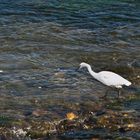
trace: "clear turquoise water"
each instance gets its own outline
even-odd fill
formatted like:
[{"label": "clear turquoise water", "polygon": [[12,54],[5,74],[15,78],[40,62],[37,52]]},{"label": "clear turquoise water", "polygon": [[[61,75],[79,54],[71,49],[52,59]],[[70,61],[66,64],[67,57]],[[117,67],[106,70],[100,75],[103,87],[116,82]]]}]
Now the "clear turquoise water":
[{"label": "clear turquoise water", "polygon": [[[0,73],[0,113],[6,115],[21,118],[25,115],[41,107],[52,112],[60,111],[58,117],[63,117],[65,113],[69,111],[67,104],[77,104],[96,101],[106,91],[106,87],[95,81],[85,72],[77,72],[76,70],[80,63],[83,61],[90,63],[95,71],[106,70],[111,70],[120,74],[130,80],[133,84],[132,88],[127,89],[123,92],[126,99],[128,95],[135,95],[139,94],[140,88],[140,78],[139,80],[140,67],[140,4],[139,0],[120,0],[116,1],[112,0],[35,0],[0,0],[0,69],[5,72]],[[139,111],[140,101],[135,101],[124,103],[124,109],[133,109]],[[54,120],[51,114],[48,118]],[[39,105],[34,103],[34,101],[39,102]],[[64,101],[66,104],[63,109]],[[45,117],[43,119],[49,119]]]}]

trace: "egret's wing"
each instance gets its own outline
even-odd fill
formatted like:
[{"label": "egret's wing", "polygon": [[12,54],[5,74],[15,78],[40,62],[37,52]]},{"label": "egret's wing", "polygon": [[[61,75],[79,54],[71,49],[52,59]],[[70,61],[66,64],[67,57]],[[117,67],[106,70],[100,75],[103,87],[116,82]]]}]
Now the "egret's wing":
[{"label": "egret's wing", "polygon": [[111,86],[116,86],[125,85],[130,81],[128,81],[119,75],[115,73],[107,71],[103,71],[99,73],[99,75],[100,81],[106,85]]}]

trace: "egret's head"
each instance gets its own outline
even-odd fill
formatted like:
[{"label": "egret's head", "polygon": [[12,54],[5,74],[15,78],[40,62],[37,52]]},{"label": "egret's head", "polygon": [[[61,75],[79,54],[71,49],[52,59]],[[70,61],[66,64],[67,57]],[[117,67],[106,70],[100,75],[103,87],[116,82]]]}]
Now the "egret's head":
[{"label": "egret's head", "polygon": [[80,68],[79,69],[86,67],[89,67],[90,65],[84,62],[83,61],[80,65]]}]

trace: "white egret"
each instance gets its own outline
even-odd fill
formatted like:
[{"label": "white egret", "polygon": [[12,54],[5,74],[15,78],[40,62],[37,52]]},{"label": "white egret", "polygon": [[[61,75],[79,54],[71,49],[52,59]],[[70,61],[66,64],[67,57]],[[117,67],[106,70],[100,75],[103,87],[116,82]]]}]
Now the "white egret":
[{"label": "white egret", "polygon": [[[113,72],[109,71],[102,71],[97,73],[92,70],[90,65],[86,63],[82,62],[80,65],[80,69],[84,67],[85,67],[89,70],[88,71],[90,74],[92,76],[97,80],[104,84],[105,85],[110,86],[108,87],[113,87],[117,88],[117,89],[121,89],[123,85],[128,86],[132,85],[131,84],[131,82],[125,79],[119,75]],[[119,90],[118,94],[118,98],[120,94],[120,90]],[[105,95],[106,97],[107,93],[107,91]]]}]

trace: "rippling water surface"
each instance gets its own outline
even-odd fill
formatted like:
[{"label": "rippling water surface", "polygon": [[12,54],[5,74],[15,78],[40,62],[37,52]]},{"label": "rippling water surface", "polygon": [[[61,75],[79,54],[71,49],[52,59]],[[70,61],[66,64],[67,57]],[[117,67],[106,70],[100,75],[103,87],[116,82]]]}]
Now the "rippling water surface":
[{"label": "rippling water surface", "polygon": [[[124,90],[123,96],[127,98],[129,96],[137,96],[140,92],[140,21],[140,4],[139,0],[120,0],[116,1],[112,0],[53,0],[0,0],[0,69],[5,72],[0,73],[0,111],[1,115],[13,116],[18,119],[29,117],[30,119],[45,120],[51,120],[63,118],[67,112],[77,110],[72,108],[73,105],[81,107],[81,104],[92,103],[100,100],[99,98],[105,93],[106,87],[96,81],[93,80],[86,71],[76,71],[77,68],[82,61],[89,63],[95,71],[107,70],[111,70],[120,74],[133,82],[133,86]],[[139,100],[134,100],[123,104],[124,109],[131,109],[139,111],[140,104]],[[35,118],[31,115],[33,111],[42,108],[50,113],[41,117]]]}]

